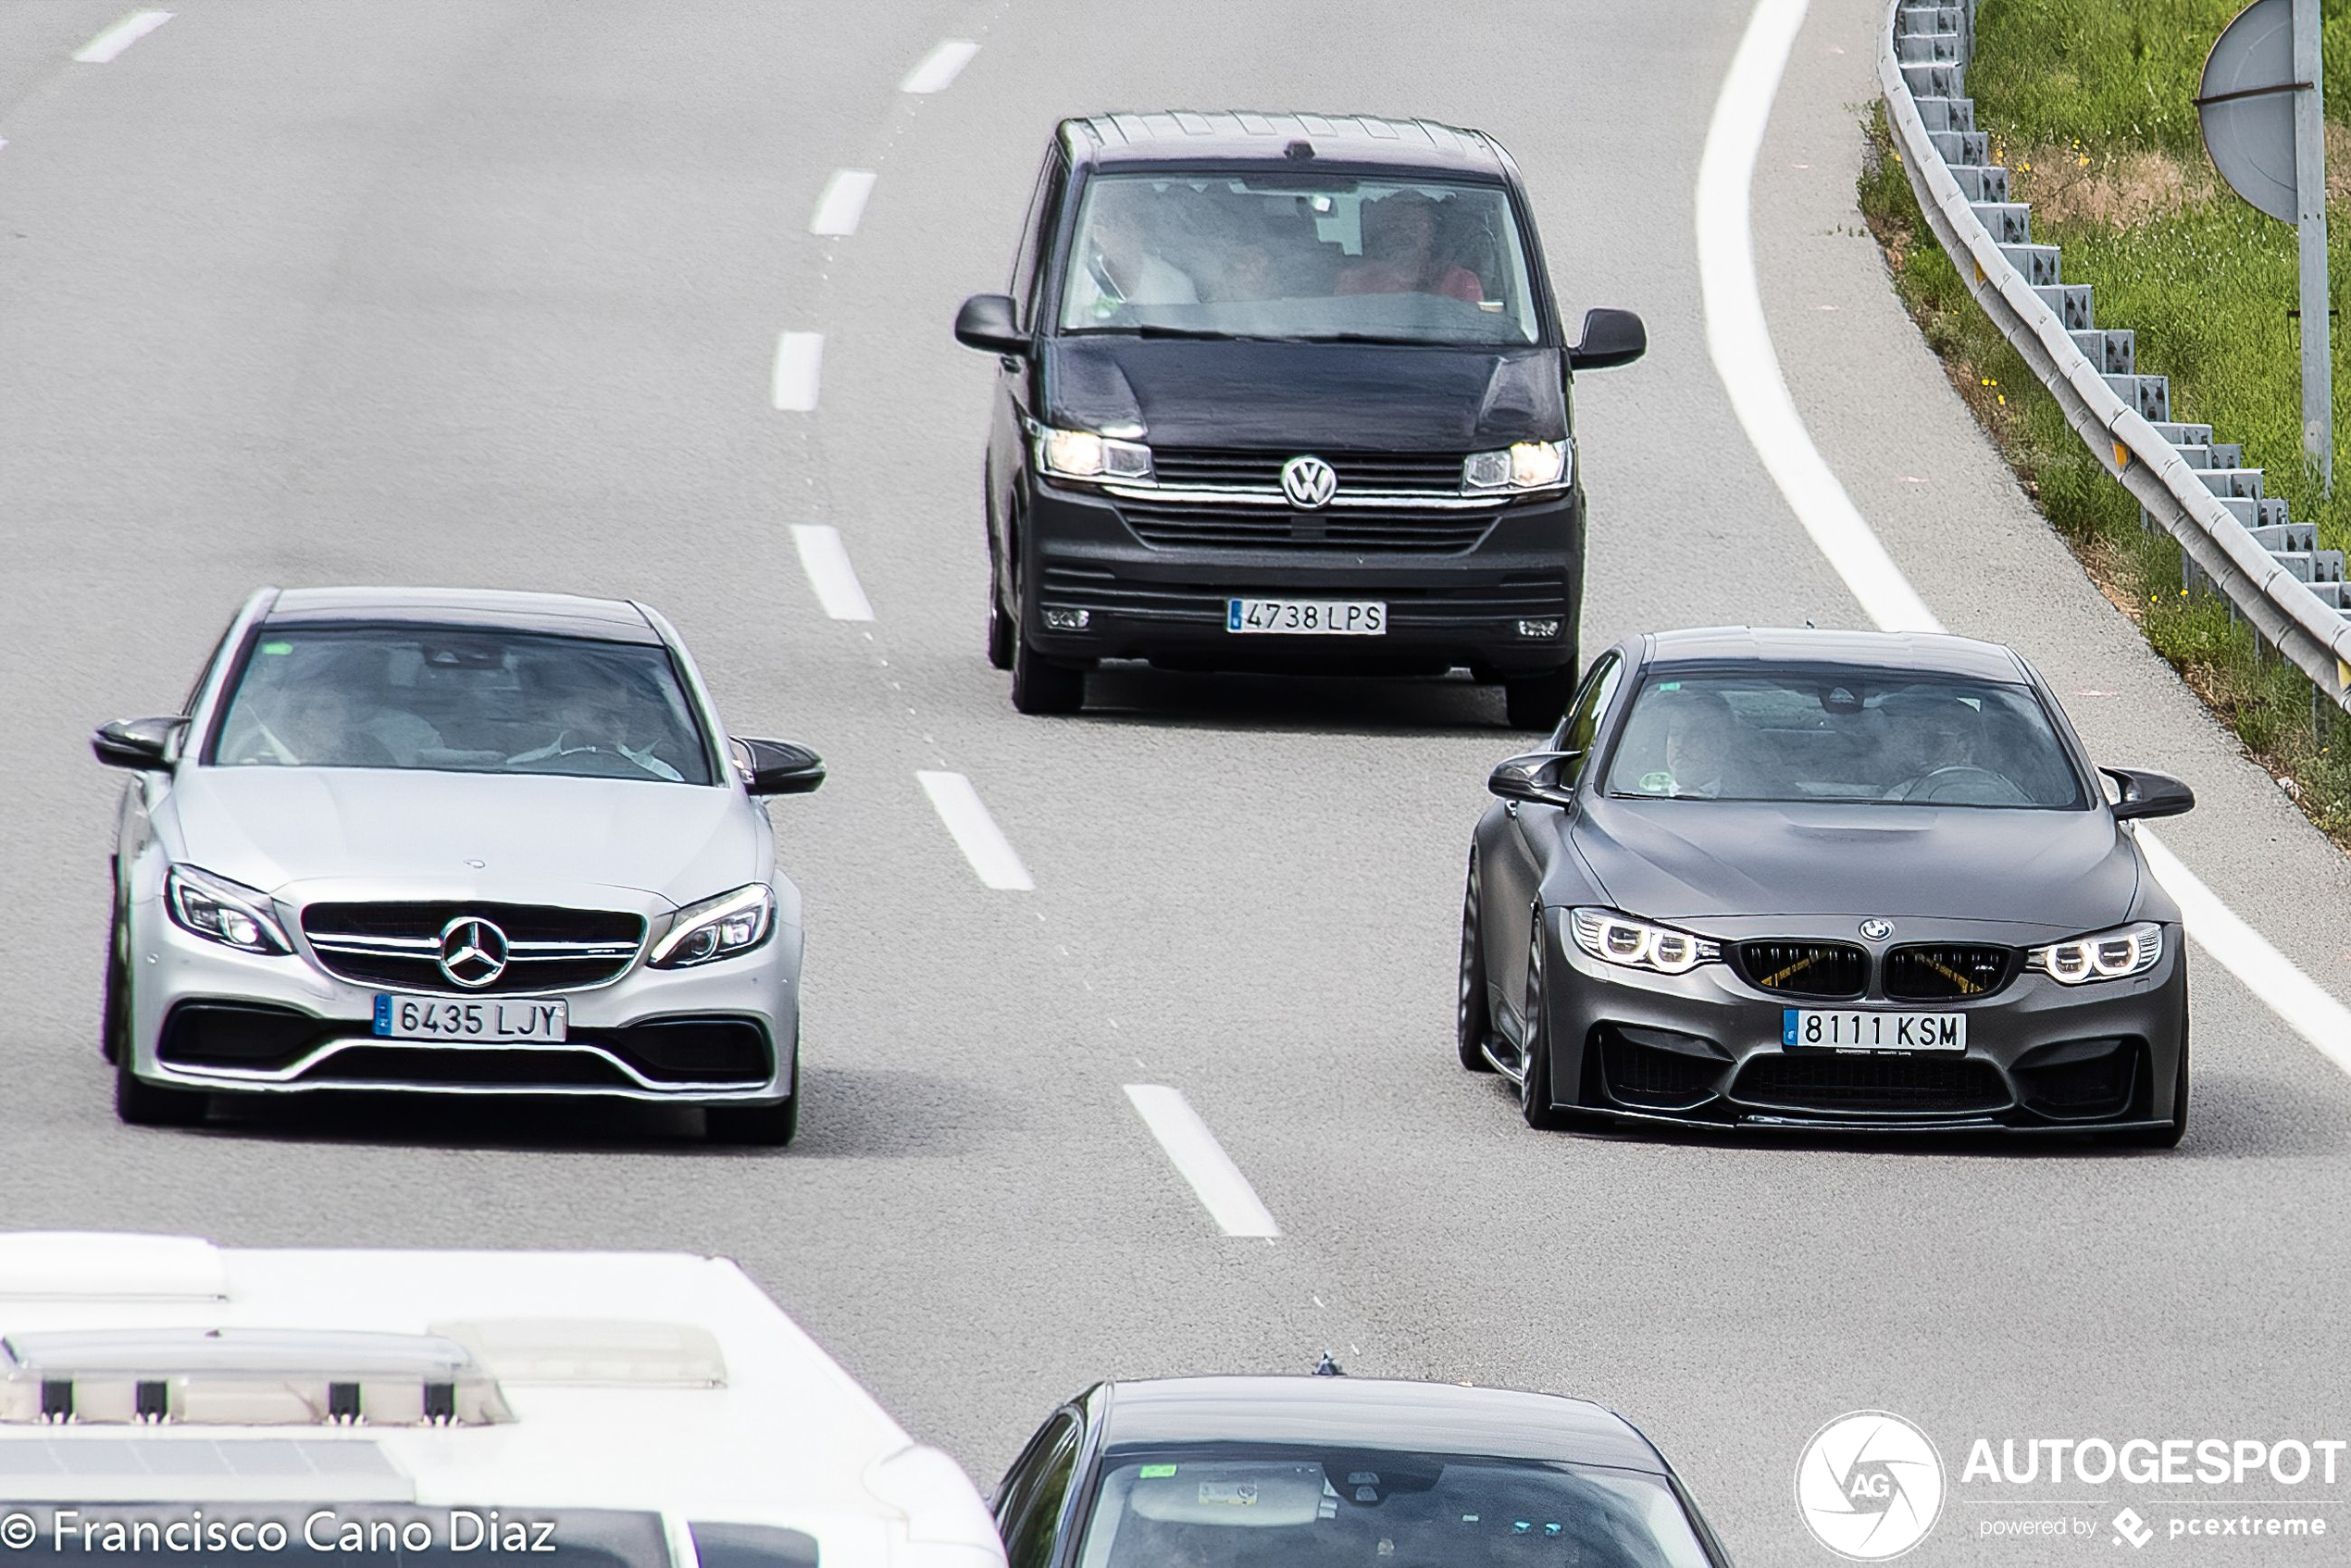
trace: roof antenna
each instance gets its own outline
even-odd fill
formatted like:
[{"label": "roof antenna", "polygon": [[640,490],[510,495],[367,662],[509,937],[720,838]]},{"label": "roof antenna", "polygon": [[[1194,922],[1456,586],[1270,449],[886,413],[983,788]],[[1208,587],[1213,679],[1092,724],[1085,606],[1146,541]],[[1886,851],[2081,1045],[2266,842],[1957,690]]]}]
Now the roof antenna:
[{"label": "roof antenna", "polygon": [[1314,150],[1310,143],[1302,139],[1295,139],[1288,142],[1284,148],[1283,155],[1287,160],[1303,161],[1311,160],[1314,156]]},{"label": "roof antenna", "polygon": [[1345,1376],[1344,1370],[1326,1350],[1321,1356],[1312,1374],[1316,1376]]}]

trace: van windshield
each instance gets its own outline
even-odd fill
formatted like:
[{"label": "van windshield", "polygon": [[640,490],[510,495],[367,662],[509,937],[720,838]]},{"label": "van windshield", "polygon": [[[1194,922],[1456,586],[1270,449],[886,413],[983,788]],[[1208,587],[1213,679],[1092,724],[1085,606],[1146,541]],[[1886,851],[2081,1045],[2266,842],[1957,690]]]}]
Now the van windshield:
[{"label": "van windshield", "polygon": [[1437,180],[1385,181],[1305,175],[1259,176],[1161,173],[1097,176],[1087,184],[1065,273],[1060,322],[1064,331],[1307,341],[1360,341],[1490,345],[1535,343],[1538,329],[1527,259],[1506,191],[1498,185]]}]

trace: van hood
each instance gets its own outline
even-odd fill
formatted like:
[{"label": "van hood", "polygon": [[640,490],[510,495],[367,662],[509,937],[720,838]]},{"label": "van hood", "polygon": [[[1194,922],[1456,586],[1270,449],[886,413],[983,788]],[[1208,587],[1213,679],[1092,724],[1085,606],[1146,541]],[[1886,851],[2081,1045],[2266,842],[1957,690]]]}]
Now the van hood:
[{"label": "van hood", "polygon": [[1140,425],[1148,441],[1173,446],[1275,446],[1405,450],[1483,450],[1520,442],[1564,440],[1568,422],[1561,358],[1556,349],[1186,340],[1092,334],[1047,340],[1043,347],[1041,394],[1048,423],[1092,430]]}]

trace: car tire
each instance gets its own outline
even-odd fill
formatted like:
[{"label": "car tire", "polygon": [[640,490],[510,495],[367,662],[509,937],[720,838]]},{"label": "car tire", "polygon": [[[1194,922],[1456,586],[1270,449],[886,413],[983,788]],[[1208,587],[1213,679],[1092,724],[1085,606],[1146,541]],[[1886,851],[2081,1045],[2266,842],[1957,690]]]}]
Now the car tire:
[{"label": "car tire", "polygon": [[1530,949],[1526,1017],[1527,1040],[1522,1058],[1523,1072],[1519,1088],[1522,1114],[1528,1126],[1540,1130],[1557,1130],[1567,1126],[1568,1117],[1551,1100],[1552,1067],[1550,1032],[1548,1020],[1547,975],[1542,914],[1538,904],[1532,921],[1534,934]]},{"label": "car tire", "polygon": [[2176,1148],[2183,1139],[2187,1126],[2190,1099],[2189,1052],[2183,1028],[2175,1081],[2172,1115],[2167,1123],[2152,1128],[2136,1129],[2121,1136],[2121,1140],[2130,1146],[2162,1149]]},{"label": "car tire", "polygon": [[1086,676],[1084,669],[1053,663],[1034,653],[1027,641],[1015,633],[1013,658],[1012,701],[1016,710],[1026,715],[1038,716],[1076,714],[1083,708]]},{"label": "car tire", "polygon": [[108,947],[103,979],[100,1043],[102,1058],[109,1064],[118,1061],[128,1052],[131,1014],[129,973],[128,926],[117,889],[115,906],[109,927]]},{"label": "car tire", "polygon": [[986,641],[989,662],[998,671],[1011,671],[1014,664],[1014,632],[1012,619],[1005,612],[996,579],[997,575],[991,565],[986,628]]},{"label": "car tire", "polygon": [[1473,849],[1469,862],[1463,912],[1457,1009],[1457,1050],[1461,1066],[1472,1072],[1491,1074],[1496,1069],[1486,1051],[1486,1041],[1492,1028],[1480,925],[1480,872],[1477,852]]},{"label": "car tire", "polygon": [[201,1125],[206,1118],[210,1097],[205,1092],[153,1084],[135,1076],[131,1067],[131,1052],[126,1039],[119,1047],[115,1065],[114,1104],[118,1119],[126,1125],[144,1126],[190,1126]]},{"label": "car tire", "polygon": [[1512,678],[1503,681],[1507,724],[1513,729],[1549,731],[1557,726],[1574,694],[1576,672],[1570,666],[1536,675]]}]

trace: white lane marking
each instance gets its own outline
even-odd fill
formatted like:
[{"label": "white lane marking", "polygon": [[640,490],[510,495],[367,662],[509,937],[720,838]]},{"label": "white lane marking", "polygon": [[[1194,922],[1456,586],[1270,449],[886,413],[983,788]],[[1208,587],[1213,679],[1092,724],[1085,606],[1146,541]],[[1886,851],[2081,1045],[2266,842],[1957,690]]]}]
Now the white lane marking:
[{"label": "white lane marking", "polygon": [[1153,1136],[1220,1228],[1229,1237],[1278,1238],[1279,1227],[1248,1180],[1181,1092],[1171,1087],[1128,1083],[1124,1091]]},{"label": "white lane marking", "polygon": [[948,39],[940,42],[908,73],[900,85],[901,92],[913,94],[928,94],[942,92],[978,52],[979,44],[970,40]]},{"label": "white lane marking", "polygon": [[838,529],[827,525],[794,525],[792,530],[800,560],[824,611],[831,619],[867,622],[874,620],[874,613],[856,575]]},{"label": "white lane marking", "polygon": [[[1873,621],[1885,629],[1940,630],[1940,627],[1812,444],[1785,385],[1764,317],[1754,268],[1749,218],[1751,175],[1782,74],[1807,8],[1807,0],[1760,0],[1728,73],[1710,124],[1698,175],[1698,242],[1710,355],[1752,443],[1793,509]],[[2182,908],[2190,935],[2283,1020],[2345,1072],[2351,1074],[2351,1012],[2233,912],[2149,832],[2139,832],[2151,869]]]},{"label": "white lane marking", "polygon": [[2137,838],[2158,881],[2181,906],[2188,933],[2288,1025],[2345,1072],[2351,1075],[2351,1010],[2330,994],[2234,912],[2144,826]]},{"label": "white lane marking", "polygon": [[779,411],[810,412],[817,406],[824,335],[818,333],[785,331],[779,335],[771,379],[771,394],[774,406]]},{"label": "white lane marking", "polygon": [[810,232],[822,236],[847,236],[854,233],[877,177],[875,171],[845,168],[835,170],[821,193],[810,222]]},{"label": "white lane marking", "polygon": [[1907,580],[1812,442],[1784,381],[1763,312],[1753,260],[1750,216],[1752,172],[1782,72],[1807,10],[1807,0],[1760,0],[1734,58],[1710,125],[1697,180],[1697,231],[1707,339],[1711,358],[1752,445],[1803,526],[1868,615],[1885,630],[1939,631],[1942,625]]},{"label": "white lane marking", "polygon": [[137,42],[172,19],[174,13],[150,10],[131,13],[100,32],[71,57],[81,63],[109,63]]},{"label": "white lane marking", "polygon": [[958,772],[918,770],[917,777],[942,821],[986,887],[1004,890],[1031,890],[1035,887],[1029,873],[984,805],[968,778]]}]

